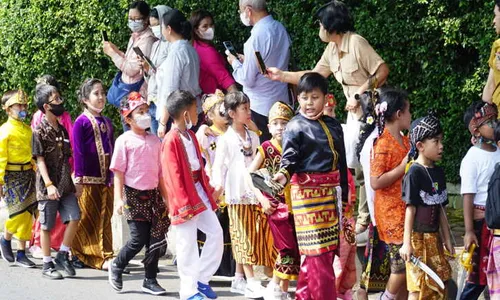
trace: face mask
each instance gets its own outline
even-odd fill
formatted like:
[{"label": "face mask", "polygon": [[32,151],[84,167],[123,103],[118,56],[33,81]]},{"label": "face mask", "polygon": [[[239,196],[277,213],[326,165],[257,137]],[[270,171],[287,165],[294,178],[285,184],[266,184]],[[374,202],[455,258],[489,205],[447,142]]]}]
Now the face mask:
[{"label": "face mask", "polygon": [[64,113],[65,109],[63,105],[64,104],[50,104],[51,110],[50,110],[54,115],[58,117],[62,115]]},{"label": "face mask", "polygon": [[246,14],[244,10],[240,15],[241,22],[246,26],[250,26],[251,25],[250,23],[250,19]]},{"label": "face mask", "polygon": [[139,32],[143,30],[144,29],[144,25],[143,20],[128,20],[128,26],[132,32]]},{"label": "face mask", "polygon": [[209,28],[204,32],[200,32],[201,38],[205,40],[213,40],[214,36],[214,28]]},{"label": "face mask", "polygon": [[27,112],[24,110],[20,111],[22,110],[17,111],[19,110],[13,110],[13,115],[17,116],[15,118],[20,121],[24,121],[25,120],[27,116]]},{"label": "face mask", "polygon": [[190,130],[193,126],[191,119],[190,118],[188,123],[188,121],[185,121],[185,125],[187,130]]},{"label": "face mask", "polygon": [[104,108],[102,108],[98,109],[92,106],[91,104],[87,103],[86,104],[87,108],[88,108],[95,112],[99,114],[100,113],[101,113]]},{"label": "face mask", "polygon": [[137,116],[135,119],[135,121],[138,127],[145,130],[151,127],[151,116],[148,114],[142,114],[144,115]]},{"label": "face mask", "polygon": [[162,39],[161,28],[161,26],[159,25],[155,26],[152,26],[151,29],[155,37],[159,39]]},{"label": "face mask", "polygon": [[330,41],[329,35],[327,31],[322,27],[320,27],[319,36],[322,41],[326,43],[329,43]]}]

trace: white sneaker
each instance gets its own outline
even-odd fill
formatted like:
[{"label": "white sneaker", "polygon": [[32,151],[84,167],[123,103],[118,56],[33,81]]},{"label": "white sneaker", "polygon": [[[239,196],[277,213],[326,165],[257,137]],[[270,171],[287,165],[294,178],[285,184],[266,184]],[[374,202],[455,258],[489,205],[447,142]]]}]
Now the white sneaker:
[{"label": "white sneaker", "polygon": [[293,300],[292,296],[288,293],[286,292],[282,292],[281,299],[282,300]]},{"label": "white sneaker", "polygon": [[232,280],[230,292],[233,293],[242,294],[240,295],[245,295],[245,292],[247,283],[245,279],[243,278],[236,278]]},{"label": "white sneaker", "polygon": [[272,281],[271,281],[265,289],[264,294],[263,296],[264,300],[280,300],[282,299],[282,295],[283,293],[279,285],[278,285]]},{"label": "white sneaker", "polygon": [[261,284],[261,282],[256,280],[251,280],[253,281],[248,281],[246,287],[244,296],[251,299],[262,298],[264,294],[265,290],[265,289]]}]

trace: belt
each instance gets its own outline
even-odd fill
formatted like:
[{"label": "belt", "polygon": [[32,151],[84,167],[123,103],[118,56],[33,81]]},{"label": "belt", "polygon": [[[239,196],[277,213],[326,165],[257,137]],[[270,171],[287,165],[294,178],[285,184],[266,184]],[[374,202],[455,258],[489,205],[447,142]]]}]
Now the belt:
[{"label": "belt", "polygon": [[195,183],[199,182],[201,178],[201,170],[196,170],[198,171],[192,171],[192,178]]},{"label": "belt", "polygon": [[9,164],[9,162],[4,170],[17,172],[29,170],[33,169],[33,166],[30,161],[29,163],[23,164]]},{"label": "belt", "polygon": [[492,231],[493,235],[498,236],[500,236],[500,229],[493,229]]}]

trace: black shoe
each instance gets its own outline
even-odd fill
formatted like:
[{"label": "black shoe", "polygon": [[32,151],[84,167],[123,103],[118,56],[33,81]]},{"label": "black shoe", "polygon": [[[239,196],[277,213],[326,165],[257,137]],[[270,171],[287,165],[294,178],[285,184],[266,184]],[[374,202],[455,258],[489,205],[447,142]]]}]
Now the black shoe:
[{"label": "black shoe", "polygon": [[82,269],[86,267],[84,263],[75,256],[72,256],[71,263],[73,267],[78,269]]},{"label": "black shoe", "polygon": [[4,237],[3,236],[0,240],[0,253],[4,261],[11,263],[14,263],[15,260],[14,255],[12,250],[11,241],[8,241],[4,239]]},{"label": "black shoe", "polygon": [[36,266],[36,264],[34,262],[27,258],[24,251],[20,251],[18,250],[16,258],[16,265],[27,268],[35,268]]},{"label": "black shoe", "polygon": [[160,286],[155,278],[151,279],[149,279],[145,278],[143,283],[142,290],[143,292],[154,295],[162,295],[167,293],[165,289]]},{"label": "black shoe", "polygon": [[108,280],[111,286],[117,291],[121,291],[123,287],[123,282],[122,277],[123,269],[117,267],[114,261],[114,260],[109,264],[108,271]]},{"label": "black shoe", "polygon": [[68,276],[75,276],[76,274],[75,270],[70,261],[69,260],[69,256],[68,252],[64,251],[59,251],[56,256],[55,261],[55,262],[58,267],[63,269],[67,275]]},{"label": "black shoe", "polygon": [[63,279],[63,277],[61,273],[56,270],[54,265],[53,262],[49,262],[51,263],[44,263],[43,269],[42,272],[43,277],[54,280],[58,280]]}]

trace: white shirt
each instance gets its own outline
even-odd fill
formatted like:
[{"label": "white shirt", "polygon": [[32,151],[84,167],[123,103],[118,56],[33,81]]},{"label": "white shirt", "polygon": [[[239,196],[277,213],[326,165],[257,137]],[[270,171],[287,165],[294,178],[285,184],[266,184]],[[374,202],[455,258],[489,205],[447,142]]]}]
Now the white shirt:
[{"label": "white shirt", "polygon": [[159,119],[166,106],[168,96],[173,92],[177,90],[182,90],[190,92],[193,96],[197,97],[198,112],[202,112],[201,103],[201,99],[199,96],[202,92],[199,86],[199,79],[200,67],[198,55],[196,51],[187,40],[179,40],[170,44],[168,55],[166,59],[161,65],[158,71],[157,77],[158,89],[158,101],[159,103],[156,118]]},{"label": "white shirt", "polygon": [[233,76],[236,81],[243,86],[243,92],[248,96],[250,100],[251,109],[261,115],[267,116],[272,105],[279,100],[289,104],[288,91],[288,84],[277,81],[273,81],[263,76],[259,71],[255,51],[259,51],[267,67],[276,67],[284,71],[288,70],[288,66],[290,55],[290,49],[291,42],[288,34],[284,26],[269,15],[258,21],[251,30],[251,35],[244,45],[244,51],[245,59],[243,63],[235,59],[232,64],[233,70]]},{"label": "white shirt", "polygon": [[[197,171],[201,169],[201,167],[194,144],[191,138],[189,139],[185,138],[182,134],[180,136],[186,150],[187,155],[189,160],[190,167],[192,171]],[[207,208],[211,207],[209,200],[201,184],[198,180],[195,184],[196,189],[198,194],[202,200],[205,204]]]},{"label": "white shirt", "polygon": [[374,141],[378,136],[378,128],[376,127],[366,140],[360,153],[360,163],[363,169],[363,173],[365,184],[366,198],[368,206],[371,219],[373,225],[376,226],[375,217],[374,205],[374,201],[375,191],[371,188],[370,179],[370,168],[371,154],[374,142]]},{"label": "white shirt", "polygon": [[500,150],[498,149],[494,152],[489,152],[476,147],[471,147],[462,161],[460,169],[461,185],[461,194],[475,194],[474,199],[474,205],[482,206],[486,206],[488,183],[494,171],[496,163],[500,162]]},{"label": "white shirt", "polygon": [[[247,157],[241,152],[242,147],[240,138],[236,132],[230,126],[227,131],[219,139],[217,143],[217,150],[215,156],[215,160],[213,165],[211,182],[215,186],[221,186],[225,187],[225,201],[229,204],[258,204],[258,200],[255,197],[253,184],[247,168],[252,162],[259,144],[259,137],[253,131],[246,131],[250,136],[253,155]],[[225,170],[227,175],[223,176]]]}]

